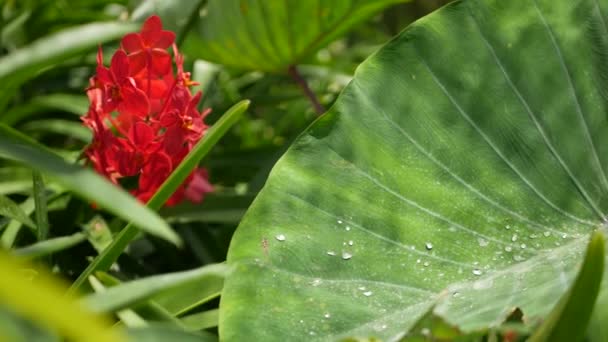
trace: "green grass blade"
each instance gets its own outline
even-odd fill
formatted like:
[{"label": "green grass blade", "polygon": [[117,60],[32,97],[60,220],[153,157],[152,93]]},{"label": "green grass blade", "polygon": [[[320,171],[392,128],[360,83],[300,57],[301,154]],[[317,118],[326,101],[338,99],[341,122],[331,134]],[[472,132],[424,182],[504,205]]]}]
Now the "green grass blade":
[{"label": "green grass blade", "polygon": [[[154,321],[161,321],[165,323],[174,325],[181,328],[187,328],[183,323],[164,307],[159,304],[156,300],[146,300],[148,301],[138,304],[137,307],[136,312],[147,319]],[[93,288],[94,286],[90,279],[97,279],[104,286],[113,287],[121,284],[121,281],[105,272],[96,272],[95,277],[90,277],[89,279]],[[180,293],[184,291],[184,287],[180,287]],[[210,282],[207,280],[204,285]]]},{"label": "green grass blade", "polygon": [[533,342],[552,341],[556,342],[583,341],[589,321],[591,317],[595,302],[599,292],[604,269],[605,251],[605,244],[604,235],[599,231],[595,231],[590,240],[582,267],[572,287],[560,300],[556,306],[538,329],[528,341]]},{"label": "green grass blade", "polygon": [[4,123],[9,126],[26,119],[31,116],[38,115],[44,112],[51,111],[62,111],[80,116],[87,112],[89,104],[87,97],[83,94],[82,95],[64,94],[59,93],[55,94],[42,95],[35,97],[26,103],[9,109],[0,116],[0,122]]},{"label": "green grass blade", "polygon": [[[119,310],[116,314],[123,324],[129,327],[142,327],[147,326],[146,320],[141,317],[135,312],[129,309],[125,309],[123,310]],[[106,291],[106,287],[96,278],[92,275],[89,279],[91,286],[95,291],[97,293],[102,293]]]},{"label": "green grass blade", "polygon": [[20,206],[9,198],[5,196],[0,195],[0,216],[4,216],[10,218],[19,222],[35,230],[36,228],[35,224]]},{"label": "green grass blade", "polygon": [[67,29],[42,38],[23,48],[19,49],[8,55],[0,58],[0,79],[3,84],[6,80],[22,82],[34,76],[44,68],[63,61],[71,57],[90,51],[99,44],[118,38],[126,33],[136,30],[137,26],[131,23],[100,22],[83,25]]},{"label": "green grass blade", "polygon": [[200,283],[218,277],[223,278],[228,271],[228,267],[224,264],[214,264],[192,270],[148,277],[108,288],[104,291],[87,296],[84,300],[85,305],[95,312],[110,312],[130,307],[161,293],[169,291],[179,291],[181,288],[193,283]]},{"label": "green grass blade", "polygon": [[6,254],[0,253],[0,268],[2,272],[0,279],[0,303],[19,314],[52,329],[70,340],[77,341],[108,342],[121,341],[125,340],[117,331],[110,329],[110,321],[102,317],[87,311],[70,298],[65,296],[65,289],[63,284],[49,273],[43,270],[39,271],[34,282],[23,276],[23,270],[33,268],[29,265],[15,260]]},{"label": "green grass blade", "polygon": [[[192,150],[159,189],[146,205],[153,210],[158,210],[186,178],[191,171],[197,166],[200,161],[229,129],[238,121],[249,106],[250,101],[243,100],[232,107],[208,130],[204,137]],[[79,290],[84,285],[87,278],[95,271],[106,271],[117,259],[131,241],[137,235],[137,230],[129,223],[115,238],[109,246],[99,255],[94,260],[81,274],[72,285],[71,290]]]},{"label": "green grass blade", "polygon": [[152,342],[169,341],[192,342],[218,342],[218,336],[205,331],[195,332],[188,332],[178,329],[172,327],[168,327],[164,325],[151,325],[147,327],[141,328],[128,329],[127,333],[131,342]]},{"label": "green grass blade", "polygon": [[54,133],[77,139],[87,144],[91,142],[92,138],[92,134],[90,130],[85,127],[81,122],[71,120],[55,119],[44,119],[42,120],[30,121],[19,128],[24,131],[32,131],[46,133]]},{"label": "green grass blade", "polygon": [[104,178],[91,170],[65,162],[62,158],[22,134],[0,123],[0,158],[4,158],[21,163],[54,177],[56,181],[83,198],[94,202],[101,207],[131,222],[145,232],[161,237],[176,244],[180,244],[179,236],[155,213],[142,205],[128,193],[112,184]]},{"label": "green grass blade", "polygon": [[39,241],[45,240],[48,235],[49,226],[48,217],[47,200],[45,192],[46,192],[43,179],[41,173],[37,171],[33,171],[33,186],[35,209],[35,216],[37,228],[37,237]]},{"label": "green grass blade", "polygon": [[28,258],[35,258],[51,254],[74,246],[86,240],[86,235],[82,233],[76,233],[69,236],[53,238],[30,245],[22,248],[16,249],[13,253],[18,256]]},{"label": "green grass blade", "polygon": [[186,316],[181,319],[186,328],[190,330],[200,330],[217,327],[219,322],[219,309],[212,309],[214,310],[205,311],[193,314]]}]

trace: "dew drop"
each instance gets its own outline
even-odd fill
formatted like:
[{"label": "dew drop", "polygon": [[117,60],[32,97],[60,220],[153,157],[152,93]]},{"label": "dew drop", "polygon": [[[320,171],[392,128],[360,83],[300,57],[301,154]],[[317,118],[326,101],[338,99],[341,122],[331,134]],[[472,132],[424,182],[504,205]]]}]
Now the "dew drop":
[{"label": "dew drop", "polygon": [[431,264],[428,262],[424,262],[423,265],[425,267],[427,267]]},{"label": "dew drop", "polygon": [[322,281],[320,280],[322,279],[317,278],[315,279],[310,283],[311,285],[316,287],[316,286],[320,285]]},{"label": "dew drop", "polygon": [[523,261],[526,259],[523,256],[519,255],[514,255],[513,258],[515,261],[521,262],[519,261]]},{"label": "dew drop", "polygon": [[331,316],[331,314],[329,313],[325,313],[324,316],[324,318],[330,318]]},{"label": "dew drop", "polygon": [[478,238],[478,243],[480,247],[484,247],[488,246],[489,242],[486,240],[482,238]]},{"label": "dew drop", "polygon": [[519,246],[523,249],[524,249],[528,246],[527,245],[523,243]]},{"label": "dew drop", "polygon": [[366,287],[364,286],[360,286],[362,287],[358,287],[359,290],[364,291],[366,290]]},{"label": "dew drop", "polygon": [[513,234],[512,238],[511,239],[512,242],[516,242],[518,238],[517,234]]},{"label": "dew drop", "polygon": [[416,262],[416,263],[420,264],[418,263],[421,263],[421,259],[417,259]]},{"label": "dew drop", "polygon": [[349,246],[353,246],[354,242],[351,240],[347,242],[349,243],[348,244]]},{"label": "dew drop", "polygon": [[309,331],[309,335],[312,336],[316,335],[317,334],[313,331]]},{"label": "dew drop", "polygon": [[546,231],[542,234],[546,237],[549,237],[551,234],[551,232],[547,231]]},{"label": "dew drop", "polygon": [[350,226],[346,226],[345,229],[346,231],[350,231],[351,229],[351,227]]},{"label": "dew drop", "polygon": [[483,275],[482,274],[483,272],[479,269],[473,269],[472,273],[477,276]]},{"label": "dew drop", "polygon": [[507,246],[503,249],[507,252],[511,252],[512,251],[512,247],[511,246]]},{"label": "dew drop", "polygon": [[286,236],[284,234],[280,234],[275,236],[276,240],[282,242],[286,240]]},{"label": "dew drop", "polygon": [[363,292],[363,295],[367,297],[371,296],[373,293],[372,291],[365,291],[367,292]]},{"label": "dew drop", "polygon": [[505,228],[506,230],[510,230],[511,226],[510,225],[506,225]]},{"label": "dew drop", "polygon": [[561,239],[566,239],[568,236],[569,235],[565,233],[561,236],[563,238]]},{"label": "dew drop", "polygon": [[433,244],[430,242],[426,242],[425,244],[425,248],[430,251],[431,250],[433,249]]},{"label": "dew drop", "polygon": [[351,259],[353,255],[352,254],[347,252],[343,252],[342,254],[342,258],[343,260],[347,260]]},{"label": "dew drop", "polygon": [[341,220],[337,220],[338,225],[339,224],[342,224],[344,222]]},{"label": "dew drop", "polygon": [[336,252],[332,251],[327,251],[327,255],[331,256],[335,256],[336,254]]}]

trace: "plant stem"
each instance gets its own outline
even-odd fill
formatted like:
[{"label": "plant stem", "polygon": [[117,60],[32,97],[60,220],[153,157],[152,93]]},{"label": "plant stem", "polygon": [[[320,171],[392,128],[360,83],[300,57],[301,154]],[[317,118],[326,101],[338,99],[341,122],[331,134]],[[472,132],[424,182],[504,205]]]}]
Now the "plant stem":
[{"label": "plant stem", "polygon": [[313,91],[311,90],[306,81],[302,76],[297,69],[296,65],[291,65],[288,69],[288,73],[295,82],[300,86],[303,91],[305,95],[311,102],[315,111],[318,115],[322,115],[325,111],[325,108],[321,105]]}]

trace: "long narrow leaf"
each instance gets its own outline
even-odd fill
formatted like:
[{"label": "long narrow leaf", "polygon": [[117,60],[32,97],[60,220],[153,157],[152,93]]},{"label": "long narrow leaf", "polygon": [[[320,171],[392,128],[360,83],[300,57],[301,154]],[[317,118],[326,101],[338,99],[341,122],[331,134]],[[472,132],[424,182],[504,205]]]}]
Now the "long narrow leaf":
[{"label": "long narrow leaf", "polygon": [[223,278],[228,270],[226,264],[214,264],[192,270],[148,277],[143,279],[133,281],[112,287],[105,290],[88,296],[84,299],[85,305],[95,312],[109,312],[124,309],[141,302],[163,292],[172,290],[177,291],[181,288],[195,282],[204,282],[208,279],[218,278]]},{"label": "long narrow leaf", "polygon": [[103,317],[96,315],[84,310],[80,305],[65,295],[65,286],[46,271],[39,270],[35,282],[23,277],[23,269],[32,269],[29,265],[17,261],[5,254],[0,253],[0,269],[2,273],[0,280],[0,302],[5,306],[26,317],[42,324],[75,341],[110,342],[124,340],[117,331],[110,329],[110,322]]},{"label": "long narrow leaf", "polygon": [[0,195],[0,216],[4,216],[15,220],[33,229],[36,228],[34,223],[21,207],[16,203],[9,198],[4,196]]},{"label": "long narrow leaf", "polygon": [[[141,317],[137,313],[130,309],[119,310],[116,314],[125,325],[129,327],[143,327],[147,326],[147,322]],[[106,291],[106,287],[96,278],[92,275],[89,279],[92,288],[98,293],[102,293]]]},{"label": "long narrow leaf", "polygon": [[39,242],[26,247],[15,249],[14,254],[21,257],[34,258],[51,254],[69,248],[86,240],[86,235],[82,233],[76,233],[69,236],[54,238]]},{"label": "long narrow leaf", "polygon": [[43,179],[41,173],[37,171],[33,171],[33,186],[35,209],[35,215],[37,227],[37,236],[39,241],[45,240],[48,234],[49,226],[48,217],[47,200],[45,192],[46,192]]},{"label": "long narrow leaf", "polygon": [[0,123],[0,157],[22,163],[32,168],[46,173],[54,177],[56,181],[83,198],[94,202],[98,205],[134,224],[145,232],[161,237],[176,244],[180,243],[179,237],[157,214],[140,204],[135,198],[92,171],[78,166],[66,163],[62,158],[18,132]]},{"label": "long narrow leaf", "polygon": [[[187,177],[192,170],[197,166],[200,161],[229,129],[239,120],[250,104],[250,100],[244,100],[231,107],[221,118],[221,119],[210,128],[203,139],[199,142],[170,176],[163,184],[146,205],[150,208],[156,210],[160,208]],[[71,290],[79,290],[84,285],[87,278],[95,271],[106,271],[118,258],[137,233],[133,226],[129,224],[119,233],[108,247],[99,255],[94,260],[81,274],[72,285]]]},{"label": "long narrow leaf", "polygon": [[583,341],[600,288],[604,269],[605,251],[605,246],[604,235],[599,231],[595,231],[590,240],[582,267],[574,283],[570,289],[561,299],[540,327],[530,339],[529,342],[556,341],[554,342]]},{"label": "long narrow leaf", "polygon": [[37,74],[41,69],[88,51],[101,43],[115,39],[128,32],[136,29],[136,24],[124,23],[106,22],[108,23],[92,23],[70,28],[40,39],[27,46],[16,51],[4,57],[0,58],[0,79],[4,85],[7,78],[13,82],[17,81],[23,81]]}]

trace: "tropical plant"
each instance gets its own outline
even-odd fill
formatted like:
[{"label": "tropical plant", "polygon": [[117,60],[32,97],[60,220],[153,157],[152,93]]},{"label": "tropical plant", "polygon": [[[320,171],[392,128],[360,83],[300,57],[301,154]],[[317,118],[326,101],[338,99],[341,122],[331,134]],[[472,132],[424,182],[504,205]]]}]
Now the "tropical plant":
[{"label": "tropical plant", "polygon": [[362,1],[231,0],[144,2],[97,0],[83,6],[51,1],[7,1],[1,5],[0,125],[0,339],[14,340],[181,341],[298,341],[606,341],[605,235],[608,188],[607,125],[608,5],[604,0],[552,1],[461,0],[451,3],[427,15],[418,12],[438,8],[442,2],[386,0]]}]

